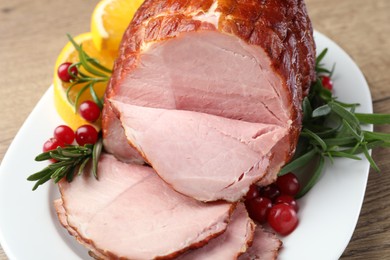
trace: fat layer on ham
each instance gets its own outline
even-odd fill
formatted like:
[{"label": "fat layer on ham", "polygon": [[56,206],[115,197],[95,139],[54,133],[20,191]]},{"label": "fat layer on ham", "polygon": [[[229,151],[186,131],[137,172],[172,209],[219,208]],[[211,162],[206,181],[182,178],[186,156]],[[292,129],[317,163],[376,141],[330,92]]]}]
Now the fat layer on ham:
[{"label": "fat layer on ham", "polygon": [[118,111],[129,142],[136,148],[153,167],[160,176],[177,191],[201,201],[213,201],[221,199],[229,201],[238,201],[247,191],[249,186],[263,177],[269,166],[270,152],[274,147],[287,133],[286,129],[278,126],[258,123],[251,123],[202,113],[187,111],[150,108],[130,105],[116,101],[112,101],[112,106]]},{"label": "fat layer on ham", "polygon": [[103,154],[100,159],[98,173],[99,181],[97,181],[87,173],[75,178],[72,183],[61,181],[59,185],[63,205],[57,209],[66,211],[66,221],[62,221],[79,241],[95,249],[98,254],[114,258],[133,259],[161,259],[174,257],[191,248],[196,248],[201,246],[209,240],[225,231],[233,208],[232,204],[220,202],[209,204],[203,203],[177,193],[161,180],[151,167],[120,162],[110,155]]}]

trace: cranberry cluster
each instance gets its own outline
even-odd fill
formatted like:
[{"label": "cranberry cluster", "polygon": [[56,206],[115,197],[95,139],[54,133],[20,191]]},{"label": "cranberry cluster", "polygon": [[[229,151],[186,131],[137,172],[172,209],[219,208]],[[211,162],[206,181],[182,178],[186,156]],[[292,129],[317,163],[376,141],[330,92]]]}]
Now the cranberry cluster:
[{"label": "cranberry cluster", "polygon": [[300,186],[298,179],[293,173],[288,173],[278,178],[276,183],[263,187],[252,185],[245,198],[245,204],[250,217],[261,224],[268,223],[274,231],[282,235],[288,235],[298,226],[298,218],[297,213],[299,209],[298,203],[295,199],[296,194],[299,192]]}]

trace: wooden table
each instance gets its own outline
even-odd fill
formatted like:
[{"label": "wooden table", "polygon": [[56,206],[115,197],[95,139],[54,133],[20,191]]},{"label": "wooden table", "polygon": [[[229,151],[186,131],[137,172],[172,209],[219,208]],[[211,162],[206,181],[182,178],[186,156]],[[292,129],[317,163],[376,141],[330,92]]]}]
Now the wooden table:
[{"label": "wooden table", "polygon": [[[73,0],[61,1],[41,0],[37,1],[24,0],[0,1],[0,102],[1,106],[0,119],[0,160],[4,155],[18,130],[33,108],[51,83],[53,67],[57,56],[67,40],[64,34],[76,35],[83,32],[89,31],[90,15],[97,1],[85,1]],[[390,113],[390,0],[306,0],[311,17],[315,28],[330,37],[349,53],[364,73],[371,89],[375,113]],[[360,218],[351,241],[344,253],[342,259],[385,259],[390,257],[390,150],[378,149],[372,154],[382,170],[381,174],[371,171],[369,179],[366,194]],[[390,132],[390,126],[376,128],[377,130]],[[0,247],[0,260],[8,259]]]}]

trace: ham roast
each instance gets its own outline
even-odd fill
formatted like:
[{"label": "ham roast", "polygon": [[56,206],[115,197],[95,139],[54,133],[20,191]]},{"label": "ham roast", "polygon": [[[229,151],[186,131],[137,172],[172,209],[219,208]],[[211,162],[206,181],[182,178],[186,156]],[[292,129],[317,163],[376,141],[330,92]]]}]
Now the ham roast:
[{"label": "ham roast", "polygon": [[311,25],[303,0],[226,1],[222,0],[145,0],[124,35],[111,79],[107,89],[103,114],[103,136],[106,149],[118,158],[130,160],[137,149],[136,161],[142,156],[168,184],[181,193],[203,201],[213,201],[218,200],[237,201],[246,193],[252,183],[266,185],[274,181],[281,167],[290,160],[294,152],[300,131],[302,118],[301,103],[315,77],[315,47]]},{"label": "ham roast", "polygon": [[76,239],[90,250],[95,257],[105,259],[167,259],[172,258],[192,248],[200,247],[226,230],[229,220],[234,208],[234,204],[219,202],[206,204],[177,193],[161,180],[151,167],[120,162],[110,155],[103,154],[100,159],[98,172],[99,182],[93,178],[88,170],[84,170],[83,176],[77,176],[71,184],[63,180],[59,183],[61,197],[55,204],[60,221]]}]

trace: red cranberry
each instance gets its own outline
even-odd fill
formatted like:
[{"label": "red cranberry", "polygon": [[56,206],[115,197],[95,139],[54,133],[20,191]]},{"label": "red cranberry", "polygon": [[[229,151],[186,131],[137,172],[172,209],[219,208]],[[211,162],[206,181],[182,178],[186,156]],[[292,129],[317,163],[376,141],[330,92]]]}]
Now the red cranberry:
[{"label": "red cranberry", "polygon": [[250,186],[249,190],[246,195],[245,198],[247,200],[253,199],[259,196],[259,187],[256,185],[254,184]]},{"label": "red cranberry", "polygon": [[292,196],[288,195],[281,195],[275,199],[275,204],[278,204],[283,203],[289,205],[294,208],[294,209],[297,213],[299,210],[299,206],[296,200]]},{"label": "red cranberry", "polygon": [[249,216],[254,220],[260,223],[264,223],[267,221],[267,217],[270,209],[272,207],[272,203],[270,199],[263,197],[256,197],[256,198],[249,200],[245,201],[246,208],[247,208]]},{"label": "red cranberry", "polygon": [[322,75],[321,80],[323,87],[331,91],[333,90],[333,83],[330,77],[326,76],[323,76]]},{"label": "red cranberry", "polygon": [[99,106],[94,102],[89,100],[81,103],[79,107],[79,112],[82,117],[86,120],[90,122],[94,122],[99,119],[100,115],[101,112]]},{"label": "red cranberry", "polygon": [[272,202],[273,201],[280,195],[280,192],[278,188],[275,184],[270,184],[272,185],[266,186],[261,188],[260,194],[261,196],[269,198]]},{"label": "red cranberry", "polygon": [[62,63],[58,68],[58,69],[57,73],[59,78],[64,82],[69,82],[77,76],[78,72],[77,66],[71,67],[69,72],[69,67],[73,64],[69,62],[64,62],[66,63]]},{"label": "red cranberry", "polygon": [[58,140],[60,140],[66,144],[72,144],[74,140],[75,136],[75,134],[73,130],[68,126],[64,125],[59,125],[61,126],[56,127],[54,131],[54,137]]},{"label": "red cranberry", "polygon": [[270,210],[268,216],[268,222],[271,227],[278,233],[282,235],[287,235],[294,231],[298,224],[298,217],[296,211],[290,206],[286,204],[275,204]]},{"label": "red cranberry", "polygon": [[81,146],[85,145],[86,144],[94,144],[97,142],[98,138],[98,133],[94,127],[90,125],[82,125],[84,126],[80,126],[76,131],[76,142]]},{"label": "red cranberry", "polygon": [[294,173],[288,173],[284,175],[277,178],[276,184],[282,194],[293,196],[294,196],[299,192],[300,186],[299,180],[297,178]]}]

